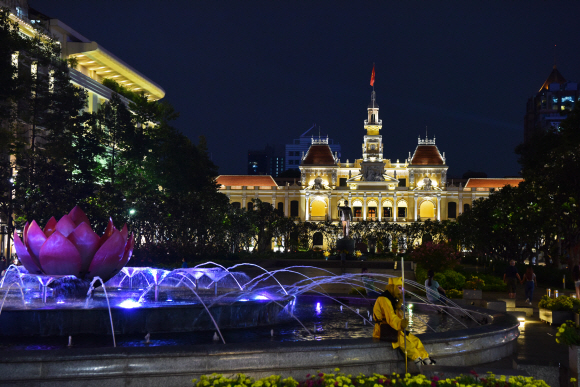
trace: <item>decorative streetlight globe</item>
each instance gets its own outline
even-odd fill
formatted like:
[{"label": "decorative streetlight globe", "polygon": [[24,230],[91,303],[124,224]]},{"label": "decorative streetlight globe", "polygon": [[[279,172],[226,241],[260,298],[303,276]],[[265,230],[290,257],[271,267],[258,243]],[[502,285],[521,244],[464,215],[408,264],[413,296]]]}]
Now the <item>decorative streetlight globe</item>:
[{"label": "decorative streetlight globe", "polygon": [[53,216],[42,230],[34,220],[29,225],[28,221],[24,228],[22,241],[14,232],[14,243],[16,252],[24,267],[32,274],[61,275],[73,275],[80,279],[90,280],[97,276],[106,281],[120,271],[128,262],[132,254],[135,242],[134,234],[128,235],[126,223],[121,230],[115,229],[111,218],[103,235],[99,237],[90,227],[90,223],[86,214],[76,205],[69,214],[63,216],[58,222]]}]

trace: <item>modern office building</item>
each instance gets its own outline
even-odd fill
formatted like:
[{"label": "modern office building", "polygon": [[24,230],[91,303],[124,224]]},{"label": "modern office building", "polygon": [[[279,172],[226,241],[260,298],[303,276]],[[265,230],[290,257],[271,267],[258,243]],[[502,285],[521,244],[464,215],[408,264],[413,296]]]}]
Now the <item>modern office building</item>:
[{"label": "modern office building", "polygon": [[325,138],[332,152],[339,158],[341,157],[341,146],[337,143],[335,144],[333,140],[328,137],[328,134],[321,134],[320,129],[315,124],[302,134],[298,139],[294,139],[292,144],[286,144],[285,149],[285,170],[294,169],[299,169],[302,159],[312,143],[313,139],[320,139]]},{"label": "modern office building", "polygon": [[266,145],[264,150],[248,150],[247,171],[247,175],[269,175],[276,177],[285,170],[284,145]]},{"label": "modern office building", "polygon": [[554,64],[552,71],[535,96],[529,98],[527,102],[526,113],[524,119],[524,142],[529,141],[535,131],[540,130],[545,130],[549,128],[557,128],[562,121],[567,117],[566,112],[572,110],[576,102],[580,100],[580,90],[577,82],[570,82],[565,79]]},{"label": "modern office building", "polygon": [[[61,58],[66,59],[76,58],[77,66],[70,69],[71,82],[77,86],[86,89],[88,96],[85,112],[95,112],[104,103],[111,98],[113,91],[102,84],[105,78],[114,80],[120,85],[135,92],[143,92],[152,100],[157,100],[164,97],[165,91],[153,81],[107,50],[96,42],[89,39],[73,29],[60,20],[45,15],[29,7],[27,0],[0,0],[0,7],[6,7],[10,9],[10,19],[18,24],[21,33],[26,36],[31,37],[39,35],[52,36],[60,42],[61,48]],[[7,219],[1,218],[0,223],[0,254],[7,255],[11,250],[8,243],[10,239],[7,233]],[[12,66],[18,66],[18,55],[13,54],[12,61]],[[122,100],[128,104],[128,100],[121,96]]]}]

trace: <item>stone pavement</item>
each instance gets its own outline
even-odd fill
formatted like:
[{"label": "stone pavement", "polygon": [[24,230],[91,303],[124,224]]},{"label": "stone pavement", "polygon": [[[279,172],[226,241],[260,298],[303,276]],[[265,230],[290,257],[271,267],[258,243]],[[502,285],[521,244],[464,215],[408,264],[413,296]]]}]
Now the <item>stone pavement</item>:
[{"label": "stone pavement", "polygon": [[[569,386],[568,379],[568,346],[555,343],[555,335],[557,331],[557,326],[552,326],[539,320],[538,302],[546,292],[546,288],[537,288],[533,297],[532,304],[534,312],[532,317],[527,317],[525,322],[520,329],[520,335],[517,341],[517,350],[512,359],[506,359],[489,365],[495,368],[515,368],[526,371],[532,376],[543,379],[552,387],[561,386]],[[482,297],[486,300],[494,300],[508,297],[505,292],[484,292]],[[526,307],[523,287],[518,287],[516,295],[516,307]],[[563,291],[567,294],[572,291]]]}]

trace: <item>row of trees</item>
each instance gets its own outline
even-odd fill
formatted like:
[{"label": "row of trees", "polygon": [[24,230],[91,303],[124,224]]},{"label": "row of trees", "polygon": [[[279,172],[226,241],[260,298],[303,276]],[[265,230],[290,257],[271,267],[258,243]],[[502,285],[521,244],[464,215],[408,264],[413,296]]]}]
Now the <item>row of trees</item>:
[{"label": "row of trees", "polygon": [[0,215],[9,235],[33,219],[42,226],[53,216],[58,218],[79,204],[92,221],[96,230],[103,230],[110,216],[118,227],[128,221],[137,233],[139,248],[145,249],[170,242],[200,254],[214,249],[229,204],[226,197],[217,192],[215,181],[218,169],[209,159],[204,138],[196,145],[169,124],[178,115],[167,103],[150,101],[142,94],[129,93],[118,85],[110,100],[91,113],[86,111],[87,92],[70,82],[70,69],[76,63],[61,59],[58,42],[40,33],[32,38],[19,33],[17,24],[10,21],[8,9],[0,10]]}]

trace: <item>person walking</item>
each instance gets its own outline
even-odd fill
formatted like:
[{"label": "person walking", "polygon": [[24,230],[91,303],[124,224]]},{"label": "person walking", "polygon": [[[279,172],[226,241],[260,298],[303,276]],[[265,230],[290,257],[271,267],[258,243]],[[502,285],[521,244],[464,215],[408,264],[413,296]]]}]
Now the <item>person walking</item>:
[{"label": "person walking", "polygon": [[442,302],[440,297],[441,295],[446,296],[445,291],[434,278],[434,270],[428,270],[428,278],[425,282],[426,294],[429,302],[437,304],[441,304]]},{"label": "person walking", "polygon": [[576,296],[577,299],[580,299],[580,267],[579,265],[575,265],[573,268],[572,275],[573,273],[573,278],[575,286]]},{"label": "person walking", "polygon": [[527,267],[526,272],[523,276],[521,282],[524,286],[526,301],[527,304],[532,305],[533,297],[533,293],[536,286],[537,288],[537,283],[536,276],[531,265]]},{"label": "person walking", "polygon": [[520,281],[521,283],[521,279],[515,266],[515,260],[510,260],[510,265],[506,268],[506,272],[504,274],[503,281],[507,284],[508,288],[508,292],[509,298],[514,299],[516,298],[516,292],[517,282]]}]

